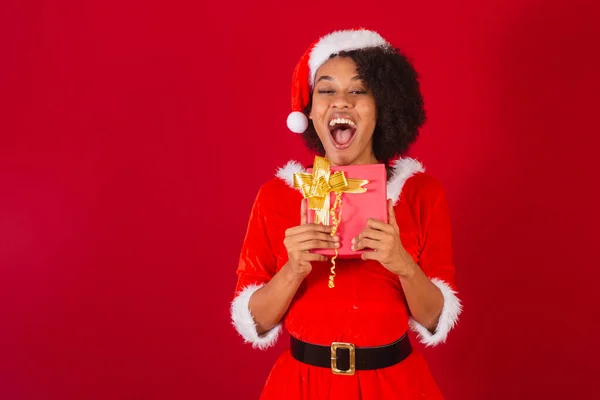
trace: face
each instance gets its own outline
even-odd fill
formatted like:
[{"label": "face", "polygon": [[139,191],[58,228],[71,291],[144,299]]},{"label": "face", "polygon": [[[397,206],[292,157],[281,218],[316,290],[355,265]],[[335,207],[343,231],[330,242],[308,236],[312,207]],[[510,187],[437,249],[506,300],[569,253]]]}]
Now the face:
[{"label": "face", "polygon": [[316,72],[310,117],[326,153],[325,155],[333,165],[345,165],[377,163],[372,147],[373,134],[376,123],[376,110],[375,99],[358,75],[356,65],[350,57],[337,57],[328,60]]}]

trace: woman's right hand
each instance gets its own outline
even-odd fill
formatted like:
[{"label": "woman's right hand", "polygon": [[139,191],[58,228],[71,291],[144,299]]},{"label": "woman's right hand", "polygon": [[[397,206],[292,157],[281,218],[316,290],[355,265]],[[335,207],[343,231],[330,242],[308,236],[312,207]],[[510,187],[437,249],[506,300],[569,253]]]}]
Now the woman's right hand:
[{"label": "woman's right hand", "polygon": [[288,255],[288,261],[286,265],[294,275],[303,279],[311,272],[312,268],[311,261],[326,261],[327,257],[322,255],[309,252],[314,249],[333,248],[339,247],[339,237],[335,236],[331,236],[332,227],[313,223],[307,223],[307,203],[303,198],[301,208],[301,222],[299,226],[293,227],[286,230],[284,242]]}]

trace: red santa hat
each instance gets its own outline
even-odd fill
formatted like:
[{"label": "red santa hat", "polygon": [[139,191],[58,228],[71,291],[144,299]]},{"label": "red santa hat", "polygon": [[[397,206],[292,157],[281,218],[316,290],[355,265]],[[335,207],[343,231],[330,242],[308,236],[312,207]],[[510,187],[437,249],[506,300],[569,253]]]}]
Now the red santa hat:
[{"label": "red santa hat", "polygon": [[357,29],[355,30],[346,30],[336,31],[320,38],[309,47],[299,61],[294,70],[292,82],[292,112],[288,115],[287,122],[287,126],[293,132],[298,133],[302,133],[308,128],[308,120],[306,116],[302,111],[308,104],[310,99],[310,93],[314,86],[315,75],[318,68],[329,59],[331,55],[339,53],[343,51],[348,51],[372,47],[389,46],[388,42],[375,32],[364,29]]}]

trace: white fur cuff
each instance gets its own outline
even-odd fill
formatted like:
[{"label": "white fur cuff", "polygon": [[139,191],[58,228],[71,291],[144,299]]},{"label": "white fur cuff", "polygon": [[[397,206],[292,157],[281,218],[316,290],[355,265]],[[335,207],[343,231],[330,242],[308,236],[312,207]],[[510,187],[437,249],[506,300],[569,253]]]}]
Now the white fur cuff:
[{"label": "white fur cuff", "polygon": [[281,322],[270,330],[262,335],[258,335],[255,322],[248,307],[250,299],[254,292],[265,285],[249,285],[238,294],[231,304],[231,316],[233,325],[237,331],[244,339],[246,343],[252,343],[252,347],[264,350],[275,344],[282,330]]},{"label": "white fur cuff", "polygon": [[409,323],[410,328],[417,333],[419,339],[426,347],[438,345],[445,342],[449,333],[454,327],[458,321],[458,317],[462,311],[462,305],[460,300],[456,295],[457,293],[444,281],[440,279],[434,278],[430,280],[441,290],[444,299],[444,303],[435,333],[432,333],[425,327],[420,324],[411,317]]}]

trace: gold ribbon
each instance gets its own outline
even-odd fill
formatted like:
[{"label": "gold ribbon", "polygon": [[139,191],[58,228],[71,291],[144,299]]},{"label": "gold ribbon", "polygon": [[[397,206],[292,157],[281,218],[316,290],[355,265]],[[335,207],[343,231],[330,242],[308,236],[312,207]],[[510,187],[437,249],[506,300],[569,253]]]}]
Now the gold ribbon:
[{"label": "gold ribbon", "polygon": [[367,191],[363,186],[369,182],[368,180],[347,178],[342,171],[337,171],[332,174],[330,170],[330,162],[325,158],[316,155],[312,173],[300,172],[294,174],[294,187],[301,189],[304,197],[308,199],[308,208],[315,211],[315,215],[314,222],[329,226],[330,198],[330,192],[341,193],[363,193]]},{"label": "gold ribbon", "polygon": [[[315,210],[315,216],[313,222],[329,226],[330,212],[331,210],[332,216],[333,228],[331,234],[332,237],[336,234],[341,218],[341,197],[342,193],[363,193],[367,191],[363,186],[369,182],[368,180],[347,178],[342,171],[337,171],[332,174],[330,170],[330,162],[325,158],[316,155],[312,173],[306,173],[300,172],[294,174],[294,187],[301,189],[304,198],[308,199],[308,209]],[[335,261],[338,255],[338,249],[335,247],[335,254],[331,260],[332,265],[328,285],[329,288],[334,288],[335,266]],[[333,206],[330,210],[330,193],[336,193],[336,200]]]}]

